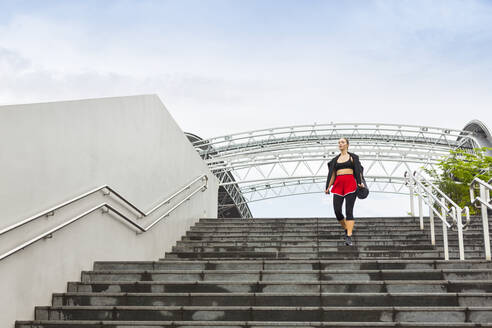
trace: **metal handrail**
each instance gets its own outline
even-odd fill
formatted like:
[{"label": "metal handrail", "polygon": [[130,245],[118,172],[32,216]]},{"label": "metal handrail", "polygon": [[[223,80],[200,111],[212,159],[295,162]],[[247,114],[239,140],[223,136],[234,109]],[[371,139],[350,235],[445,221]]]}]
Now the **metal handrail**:
[{"label": "metal handrail", "polygon": [[[418,172],[414,171],[412,175],[405,172],[404,176],[407,181],[407,185],[410,189],[411,214],[414,215],[413,204],[413,197],[415,193],[418,197],[419,209],[420,229],[424,231],[424,226],[422,202],[425,202],[429,207],[429,216],[431,232],[431,243],[435,246],[435,238],[434,215],[440,218],[443,223],[443,232],[444,254],[445,260],[449,260],[449,250],[447,234],[447,229],[452,228],[456,226],[458,231],[458,238],[460,261],[465,259],[464,249],[463,228],[467,227],[470,223],[470,216],[468,207],[461,208],[434,184]],[[454,225],[450,225],[446,219],[449,213],[453,221]],[[462,216],[464,210],[467,222],[463,225]],[[436,203],[441,209],[441,214],[434,206]],[[434,193],[435,191],[440,196],[440,200]],[[414,184],[417,188],[416,192],[414,189]],[[449,209],[447,203],[451,205]]]},{"label": "metal handrail", "polygon": [[[484,238],[484,242],[485,254],[486,260],[491,260],[491,253],[489,232],[488,215],[488,209],[492,210],[492,206],[490,203],[490,193],[492,190],[492,185],[490,184],[492,181],[492,177],[486,184],[486,182],[477,177],[475,177],[470,184],[469,189],[470,193],[470,197],[471,203],[478,207],[477,204],[480,204],[482,219]],[[480,196],[475,197],[474,194],[475,185],[479,184],[480,192]]]},{"label": "metal handrail", "polygon": [[10,226],[0,230],[0,236],[8,232],[16,229],[26,224],[45,216],[53,216],[55,211],[67,206],[77,201],[87,197],[97,192],[105,189],[109,191],[106,195],[112,193],[138,213],[143,217],[145,217],[152,213],[158,208],[165,204],[170,202],[172,199],[183,191],[190,188],[192,184],[201,179],[207,175],[201,175],[182,188],[172,195],[148,211],[144,212],[127,200],[112,188],[107,185],[103,185],[88,191],[67,201],[64,202],[53,207],[38,213]]},{"label": "metal handrail", "polygon": [[[432,187],[434,191],[441,195],[442,198],[446,201],[452,205],[452,207],[446,211],[448,212],[448,213],[453,211],[451,210],[455,209],[458,213],[461,209],[461,214],[464,210],[465,211],[466,215],[466,221],[465,223],[461,222],[463,228],[467,228],[471,222],[471,219],[469,213],[469,209],[466,205],[463,209],[457,204],[448,196],[435,185],[430,181],[423,176],[420,172],[414,171],[414,176],[417,175],[422,179],[426,182],[425,183]],[[459,225],[458,224],[458,217],[459,216],[455,215],[450,216],[452,217],[455,226]]]},{"label": "metal handrail", "polygon": [[475,199],[475,197],[473,197],[474,190],[474,186],[477,184],[478,184],[482,185],[490,190],[492,190],[492,185],[490,185],[492,182],[492,178],[487,181],[489,182],[486,182],[477,177],[475,177],[470,184],[470,192],[471,198],[473,203]]},{"label": "metal handrail", "polygon": [[[442,199],[437,198],[437,196],[433,195],[431,191],[420,182],[420,181],[416,180],[416,184],[417,184],[426,192],[428,196],[427,198],[431,197],[431,201],[427,201],[425,195],[417,191],[416,192],[417,195],[421,196],[423,201],[428,205],[432,203],[436,203],[441,206],[441,208],[445,210],[445,214],[451,213],[451,209],[447,209],[445,202],[444,203]],[[447,214],[444,218],[436,209],[435,211],[439,218],[440,217],[443,222],[449,229],[453,226],[447,222],[446,218]]]},{"label": "metal handrail", "polygon": [[482,195],[480,196],[474,197],[474,187],[476,184],[480,184],[480,188],[484,187],[488,188],[489,192],[492,191],[492,178],[488,180],[488,182],[487,183],[482,180],[478,178],[474,178],[470,184],[470,199],[471,199],[470,203],[475,205],[478,208],[477,204],[480,203],[485,206],[491,210],[492,210],[492,204],[490,204],[490,196],[488,201],[484,200],[481,199]]},{"label": "metal handrail", "polygon": [[444,198],[445,200],[449,202],[452,206],[459,207],[454,201],[436,186],[430,181],[423,176],[420,172],[414,171],[414,176],[417,175],[422,179]]},{"label": "metal handrail", "polygon": [[[195,190],[185,198],[179,202],[147,226],[143,227],[135,221],[113,207],[113,206],[106,202],[101,203],[92,208],[61,224],[52,229],[37,236],[12,249],[5,253],[0,255],[0,261],[10,256],[42,239],[46,238],[55,232],[77,221],[99,209],[103,209],[103,213],[112,212],[137,229],[137,234],[140,234],[150,230],[155,225],[186,201],[190,200],[197,192],[206,190],[208,186],[208,176],[204,174],[195,179],[156,206],[146,212],[143,212],[112,189],[107,186],[103,186],[92,190],[54,207],[50,210],[44,211],[39,214],[22,221],[23,225],[47,214],[52,212],[56,209],[66,206],[91,194],[102,189],[106,188],[111,191],[140,214],[147,216],[155,211],[164,204],[169,203],[172,199],[185,190],[190,189],[191,185],[200,180],[205,180],[205,183]],[[15,229],[22,225],[14,225],[1,231],[4,233]]]}]

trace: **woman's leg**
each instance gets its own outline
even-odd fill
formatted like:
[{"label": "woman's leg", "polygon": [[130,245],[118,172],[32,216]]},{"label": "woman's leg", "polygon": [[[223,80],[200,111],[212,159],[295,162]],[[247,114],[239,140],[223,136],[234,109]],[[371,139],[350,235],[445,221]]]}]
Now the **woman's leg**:
[{"label": "woman's leg", "polygon": [[341,225],[344,230],[346,235],[347,231],[346,221],[342,213],[342,206],[344,198],[344,197],[334,194],[333,195],[333,202],[335,214],[338,221]]},{"label": "woman's leg", "polygon": [[335,214],[338,221],[344,226],[344,217],[342,213],[342,206],[344,199],[344,197],[336,194],[333,194],[333,205]]},{"label": "woman's leg", "polygon": [[346,210],[346,223],[347,235],[352,237],[352,233],[354,225],[353,209],[355,202],[356,198],[356,194],[355,192],[345,196],[346,202],[345,206]]}]

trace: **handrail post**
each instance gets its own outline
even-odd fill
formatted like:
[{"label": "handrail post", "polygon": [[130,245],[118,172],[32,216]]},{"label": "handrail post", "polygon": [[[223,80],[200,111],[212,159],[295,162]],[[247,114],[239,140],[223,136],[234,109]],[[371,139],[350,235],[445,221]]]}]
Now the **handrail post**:
[{"label": "handrail post", "polygon": [[422,191],[423,193],[422,189],[418,196],[418,199],[419,215],[420,229],[423,230],[424,230],[423,210],[422,201],[422,196],[423,198]]},{"label": "handrail post", "polygon": [[413,217],[415,216],[414,203],[414,187],[412,181],[409,182],[410,196],[410,208],[411,216]]},{"label": "handrail post", "polygon": [[474,191],[473,181],[470,185],[469,189],[470,197],[470,201],[472,202],[475,200]]},{"label": "handrail post", "polygon": [[489,203],[490,199],[489,190],[486,190],[485,186],[481,184],[480,185],[480,198],[482,199],[481,206],[482,219],[483,227],[484,238],[485,258],[488,261],[492,260],[491,259],[491,254],[490,243],[489,230],[488,215],[488,211],[487,206],[483,203],[484,201],[487,205]]},{"label": "handrail post", "polygon": [[435,226],[434,221],[433,200],[430,196],[429,201],[429,215],[431,234],[431,243],[434,247],[435,245]]},{"label": "handrail post", "polygon": [[463,233],[462,218],[462,209],[460,208],[456,208],[456,210],[453,206],[453,213],[455,217],[457,224],[458,232],[458,236],[459,252],[460,260],[465,260],[464,247]]},{"label": "handrail post", "polygon": [[[449,260],[449,251],[448,242],[447,227],[445,223],[446,217],[447,216],[446,212],[446,208],[442,205],[441,206],[441,211],[444,221],[442,221],[443,237],[444,252],[445,260]],[[441,199],[442,204],[445,204],[445,200],[443,196]]]}]

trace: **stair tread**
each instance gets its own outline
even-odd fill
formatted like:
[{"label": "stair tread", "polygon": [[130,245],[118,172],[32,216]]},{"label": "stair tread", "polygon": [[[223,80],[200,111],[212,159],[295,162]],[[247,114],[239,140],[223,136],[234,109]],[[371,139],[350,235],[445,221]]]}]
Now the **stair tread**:
[{"label": "stair tread", "polygon": [[98,296],[102,297],[125,296],[204,296],[202,297],[211,296],[262,296],[277,296],[282,297],[289,296],[293,297],[300,296],[334,296],[332,297],[343,296],[414,296],[419,297],[423,296],[442,297],[477,296],[491,297],[492,293],[480,292],[461,292],[457,293],[453,292],[431,293],[420,293],[400,292],[392,293],[388,292],[380,293],[359,292],[349,293],[338,293],[320,292],[316,293],[300,292],[272,292],[250,293],[238,292],[216,293],[203,293],[197,292],[175,293],[146,293],[124,292],[117,293],[115,292],[101,294],[96,292],[67,292],[63,293],[53,293],[54,296]]},{"label": "stair tread", "polygon": [[[129,284],[133,285],[140,284],[216,284],[311,284],[333,284],[340,285],[340,281],[332,281],[328,280],[316,281],[295,281],[273,280],[270,281],[244,280],[237,281],[231,280],[224,281],[220,280],[207,281],[197,280],[184,281],[180,280],[176,281],[124,281],[112,280],[110,281],[104,280],[99,281],[79,282],[72,282],[78,284]],[[460,284],[464,283],[477,284],[492,283],[492,280],[398,280],[352,280],[342,282],[345,284],[440,284],[444,283],[451,284]]]},{"label": "stair tread", "polygon": [[[342,326],[355,327],[365,327],[369,326],[392,327],[398,326],[421,327],[425,326],[432,327],[476,327],[476,323],[457,323],[447,322],[443,325],[439,323],[431,322],[399,322],[395,323],[391,322],[318,322],[314,321],[304,322],[294,322],[296,321],[286,322],[258,321],[125,321],[113,320],[109,321],[89,320],[35,320],[33,321],[16,321],[20,324],[53,324],[68,325],[91,324],[126,325],[143,325],[147,326],[156,325],[172,325],[179,324],[184,325],[219,326],[235,325],[256,326],[282,326],[280,327],[290,326],[295,327],[308,325],[322,327],[338,327]],[[482,327],[492,327],[492,323],[488,324],[481,324]]]},{"label": "stair tread", "polygon": [[434,311],[492,311],[492,306],[424,306],[420,307],[416,306],[353,306],[349,307],[317,306],[163,306],[159,305],[149,306],[146,305],[142,306],[107,306],[99,305],[95,306],[77,305],[75,306],[40,306],[36,309],[65,310],[89,310],[87,309],[102,310],[124,309],[131,310],[190,310],[194,311],[201,310],[211,311],[215,309],[219,310],[226,308],[229,310],[275,310],[294,311],[311,310],[336,311],[359,311],[363,310],[368,311],[425,311],[429,312]]},{"label": "stair tread", "polygon": [[327,270],[130,270],[126,271],[110,270],[102,270],[82,271],[83,274],[88,274],[93,273],[97,274],[108,273],[127,274],[138,273],[136,274],[145,273],[222,273],[284,273],[288,274],[297,273],[352,273],[359,273],[398,272],[412,273],[429,272],[483,272],[492,272],[492,269],[484,268],[479,268],[477,269],[387,269],[363,270],[353,269],[355,270],[345,269],[336,270],[331,269]]}]

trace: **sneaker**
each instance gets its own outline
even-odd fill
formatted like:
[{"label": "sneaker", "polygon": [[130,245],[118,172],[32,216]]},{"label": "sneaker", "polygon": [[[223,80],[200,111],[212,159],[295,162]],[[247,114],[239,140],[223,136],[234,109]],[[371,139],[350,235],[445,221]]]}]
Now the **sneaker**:
[{"label": "sneaker", "polygon": [[352,242],[351,236],[347,236],[345,241],[345,245],[347,246],[351,246],[353,245]]}]

